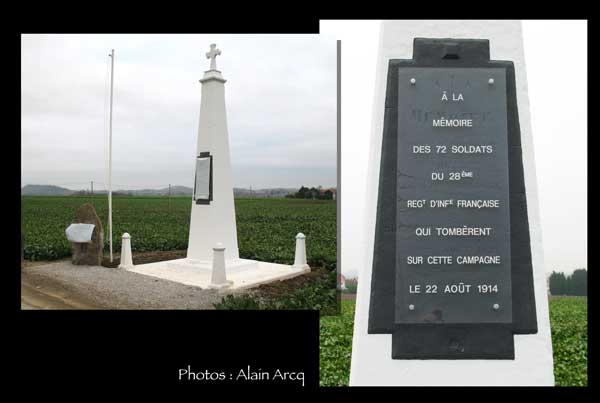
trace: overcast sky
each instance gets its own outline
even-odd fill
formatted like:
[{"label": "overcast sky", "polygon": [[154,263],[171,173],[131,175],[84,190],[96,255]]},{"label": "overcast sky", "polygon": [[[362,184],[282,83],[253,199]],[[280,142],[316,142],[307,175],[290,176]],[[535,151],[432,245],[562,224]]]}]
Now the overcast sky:
[{"label": "overcast sky", "polygon": [[334,39],[315,36],[164,35],[23,35],[22,40],[22,104],[22,184],[54,184],[75,189],[88,188],[91,180],[95,180],[95,188],[102,189],[107,181],[107,131],[106,118],[109,51],[115,49],[113,145],[113,182],[116,188],[164,187],[169,184],[192,186],[201,90],[200,80],[209,63],[205,56],[211,43],[216,43],[223,54],[217,58],[217,66],[227,80],[226,97],[234,186],[260,188],[336,185],[336,44]]}]

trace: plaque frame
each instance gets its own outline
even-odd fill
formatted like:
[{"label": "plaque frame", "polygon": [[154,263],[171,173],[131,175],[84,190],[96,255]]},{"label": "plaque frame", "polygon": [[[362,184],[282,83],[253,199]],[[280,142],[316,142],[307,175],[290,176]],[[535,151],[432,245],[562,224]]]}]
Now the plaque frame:
[{"label": "plaque frame", "polygon": [[[533,279],[532,259],[527,210],[514,66],[513,62],[490,60],[489,39],[446,39],[415,38],[413,44],[413,59],[390,59],[388,66],[377,210],[368,327],[368,334],[379,334],[392,333],[392,359],[514,359],[514,345],[513,334],[537,334],[537,323]],[[508,151],[510,244],[512,307],[512,323],[503,325],[490,324],[458,325],[432,324],[422,325],[394,325],[395,300],[395,252],[397,131],[398,69],[403,67],[457,67],[502,68],[506,71]],[[488,332],[492,327],[496,332]]]},{"label": "plaque frame", "polygon": [[201,204],[208,205],[213,199],[213,156],[208,152],[201,152],[196,158],[209,158],[210,163],[209,166],[209,195],[208,199],[202,199],[196,198],[196,189],[197,171],[195,172],[194,183],[193,195],[193,199],[197,205]]}]

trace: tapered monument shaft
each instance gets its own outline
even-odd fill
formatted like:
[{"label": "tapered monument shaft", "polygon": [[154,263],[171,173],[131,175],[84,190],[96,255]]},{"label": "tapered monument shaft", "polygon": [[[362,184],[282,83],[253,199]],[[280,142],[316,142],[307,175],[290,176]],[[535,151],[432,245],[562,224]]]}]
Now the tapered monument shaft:
[{"label": "tapered monument shaft", "polygon": [[211,60],[211,67],[201,79],[202,90],[196,158],[196,169],[187,258],[206,261],[212,259],[213,247],[217,242],[223,244],[226,260],[239,259],[230,156],[224,88],[225,80],[216,68],[215,57],[221,53],[211,44],[211,51],[206,54]]}]

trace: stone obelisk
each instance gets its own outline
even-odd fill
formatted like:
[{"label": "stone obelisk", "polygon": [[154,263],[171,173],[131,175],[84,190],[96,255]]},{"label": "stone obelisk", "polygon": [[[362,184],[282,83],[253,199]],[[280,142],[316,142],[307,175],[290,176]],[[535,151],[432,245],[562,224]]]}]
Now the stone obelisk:
[{"label": "stone obelisk", "polygon": [[311,271],[306,261],[306,249],[304,236],[297,236],[296,257],[294,266],[248,259],[239,259],[236,222],[224,88],[225,80],[216,66],[216,57],[222,53],[213,43],[205,56],[210,60],[210,66],[200,81],[202,88],[197,147],[195,154],[194,190],[192,201],[188,249],[186,258],[127,266],[127,270],[141,274],[206,289],[215,289],[226,292],[254,287],[272,282],[292,278]]},{"label": "stone obelisk", "polygon": [[[188,250],[187,255],[188,259],[206,262],[212,260],[213,248],[219,242],[225,249],[225,260],[239,260],[232,176],[231,169],[225,100],[224,85],[226,81],[216,67],[216,57],[222,53],[213,43],[205,56],[210,60],[210,67],[199,81],[202,85],[201,103],[196,156],[197,160],[195,182],[195,194],[192,203]],[[199,183],[206,184],[207,193],[197,197],[197,188]],[[198,169],[200,161],[207,162],[206,168]]]}]

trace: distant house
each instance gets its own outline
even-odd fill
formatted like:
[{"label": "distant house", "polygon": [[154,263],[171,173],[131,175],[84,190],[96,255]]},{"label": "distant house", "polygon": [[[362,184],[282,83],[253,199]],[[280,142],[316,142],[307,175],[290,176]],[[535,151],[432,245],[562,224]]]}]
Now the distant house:
[{"label": "distant house", "polygon": [[322,198],[327,199],[329,195],[331,196],[330,198],[334,200],[336,200],[336,194],[337,192],[335,188],[330,188],[326,189],[319,189],[319,194],[320,198]]}]

